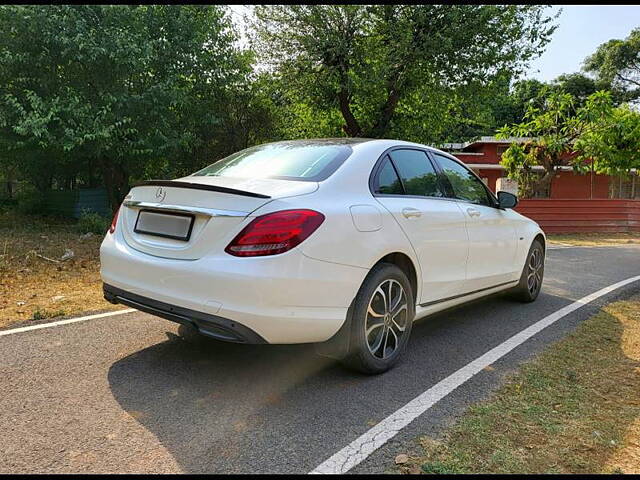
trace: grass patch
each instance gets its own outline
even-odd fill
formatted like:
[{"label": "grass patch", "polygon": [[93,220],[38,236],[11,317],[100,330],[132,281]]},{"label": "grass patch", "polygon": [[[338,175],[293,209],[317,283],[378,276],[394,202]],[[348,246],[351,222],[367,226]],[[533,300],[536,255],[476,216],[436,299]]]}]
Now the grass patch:
[{"label": "grass patch", "polygon": [[[0,327],[20,322],[80,314],[87,311],[110,310],[121,308],[104,301],[99,273],[99,247],[104,234],[81,235],[78,225],[71,221],[46,217],[34,217],[11,212],[0,213]],[[68,250],[73,251],[73,257],[66,260],[61,260]]]},{"label": "grass patch", "polygon": [[38,308],[33,312],[32,319],[36,321],[51,318],[61,317],[67,314],[64,310],[55,310],[51,311],[47,310],[42,310],[42,311]]},{"label": "grass patch", "polygon": [[606,246],[629,245],[640,245],[640,232],[630,233],[586,233],[564,234],[548,234],[547,239],[551,242],[575,246]]},{"label": "grass patch", "polygon": [[551,346],[531,362],[522,366],[493,397],[470,408],[440,441],[424,437],[420,439],[425,455],[410,458],[409,463],[397,468],[404,473],[572,473],[640,473],[640,295],[629,300],[612,303],[579,326],[576,331],[563,340]]}]

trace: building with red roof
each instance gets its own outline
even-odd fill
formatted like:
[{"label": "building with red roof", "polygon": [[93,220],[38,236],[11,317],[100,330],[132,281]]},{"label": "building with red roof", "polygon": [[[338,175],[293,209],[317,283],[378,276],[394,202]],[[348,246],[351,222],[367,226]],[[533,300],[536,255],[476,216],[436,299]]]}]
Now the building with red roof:
[{"label": "building with red roof", "polygon": [[[612,176],[598,174],[591,172],[584,174],[577,173],[569,166],[561,167],[553,179],[548,190],[537,194],[534,198],[520,201],[517,210],[535,220],[548,232],[619,232],[640,231],[640,178],[636,171],[631,175]],[[514,142],[525,142],[526,138],[499,139],[485,136],[470,142],[445,144],[441,148],[455,156],[473,170],[487,185],[494,192],[505,190],[517,194],[517,182],[508,179],[504,168],[500,163],[502,153]],[[543,174],[543,166],[533,168]]]}]

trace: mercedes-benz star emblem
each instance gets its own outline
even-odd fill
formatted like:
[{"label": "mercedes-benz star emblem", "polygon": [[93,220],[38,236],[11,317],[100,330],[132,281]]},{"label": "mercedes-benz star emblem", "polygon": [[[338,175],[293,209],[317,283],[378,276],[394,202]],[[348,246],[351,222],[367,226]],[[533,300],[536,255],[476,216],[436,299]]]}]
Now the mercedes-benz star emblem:
[{"label": "mercedes-benz star emblem", "polygon": [[159,202],[163,202],[166,196],[166,191],[161,187],[159,187],[156,192],[155,195],[155,196],[158,201]]}]

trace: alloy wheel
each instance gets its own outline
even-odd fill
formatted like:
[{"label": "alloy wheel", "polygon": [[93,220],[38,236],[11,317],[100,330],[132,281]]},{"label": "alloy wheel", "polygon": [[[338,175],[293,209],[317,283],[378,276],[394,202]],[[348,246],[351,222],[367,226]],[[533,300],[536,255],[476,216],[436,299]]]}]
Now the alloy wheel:
[{"label": "alloy wheel", "polygon": [[542,281],[543,255],[541,249],[536,248],[532,252],[528,262],[527,285],[529,291],[533,296],[538,291],[541,285]]},{"label": "alloy wheel", "polygon": [[369,350],[373,356],[382,359],[390,357],[399,347],[406,330],[408,319],[408,307],[406,291],[398,281],[391,279],[387,279],[376,288],[369,302],[365,324],[365,334]]}]

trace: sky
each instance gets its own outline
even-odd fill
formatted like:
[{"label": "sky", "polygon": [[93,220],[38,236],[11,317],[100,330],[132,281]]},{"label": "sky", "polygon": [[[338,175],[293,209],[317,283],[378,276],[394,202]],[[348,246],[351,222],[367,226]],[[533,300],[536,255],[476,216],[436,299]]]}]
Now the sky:
[{"label": "sky", "polygon": [[[579,71],[585,58],[596,50],[599,45],[613,38],[623,39],[628,36],[632,29],[640,26],[640,6],[633,6],[625,5],[621,6],[611,5],[601,6],[591,5],[585,6],[573,5],[563,6],[548,7],[547,12],[555,15],[562,8],[562,13],[555,23],[559,25],[542,55],[531,63],[527,78],[534,78],[544,81],[549,81],[564,73],[571,73]],[[244,5],[230,5],[235,23],[242,25],[242,15],[251,11]]]},{"label": "sky", "polygon": [[579,71],[585,58],[596,50],[599,45],[611,39],[623,39],[628,36],[632,29],[640,26],[640,6],[596,6],[592,5],[586,6],[570,5],[568,6],[554,6],[547,11],[555,13],[562,7],[562,13],[555,23],[559,25],[541,57],[531,63],[529,73],[526,77],[547,81],[551,80],[564,73],[570,73]]}]

